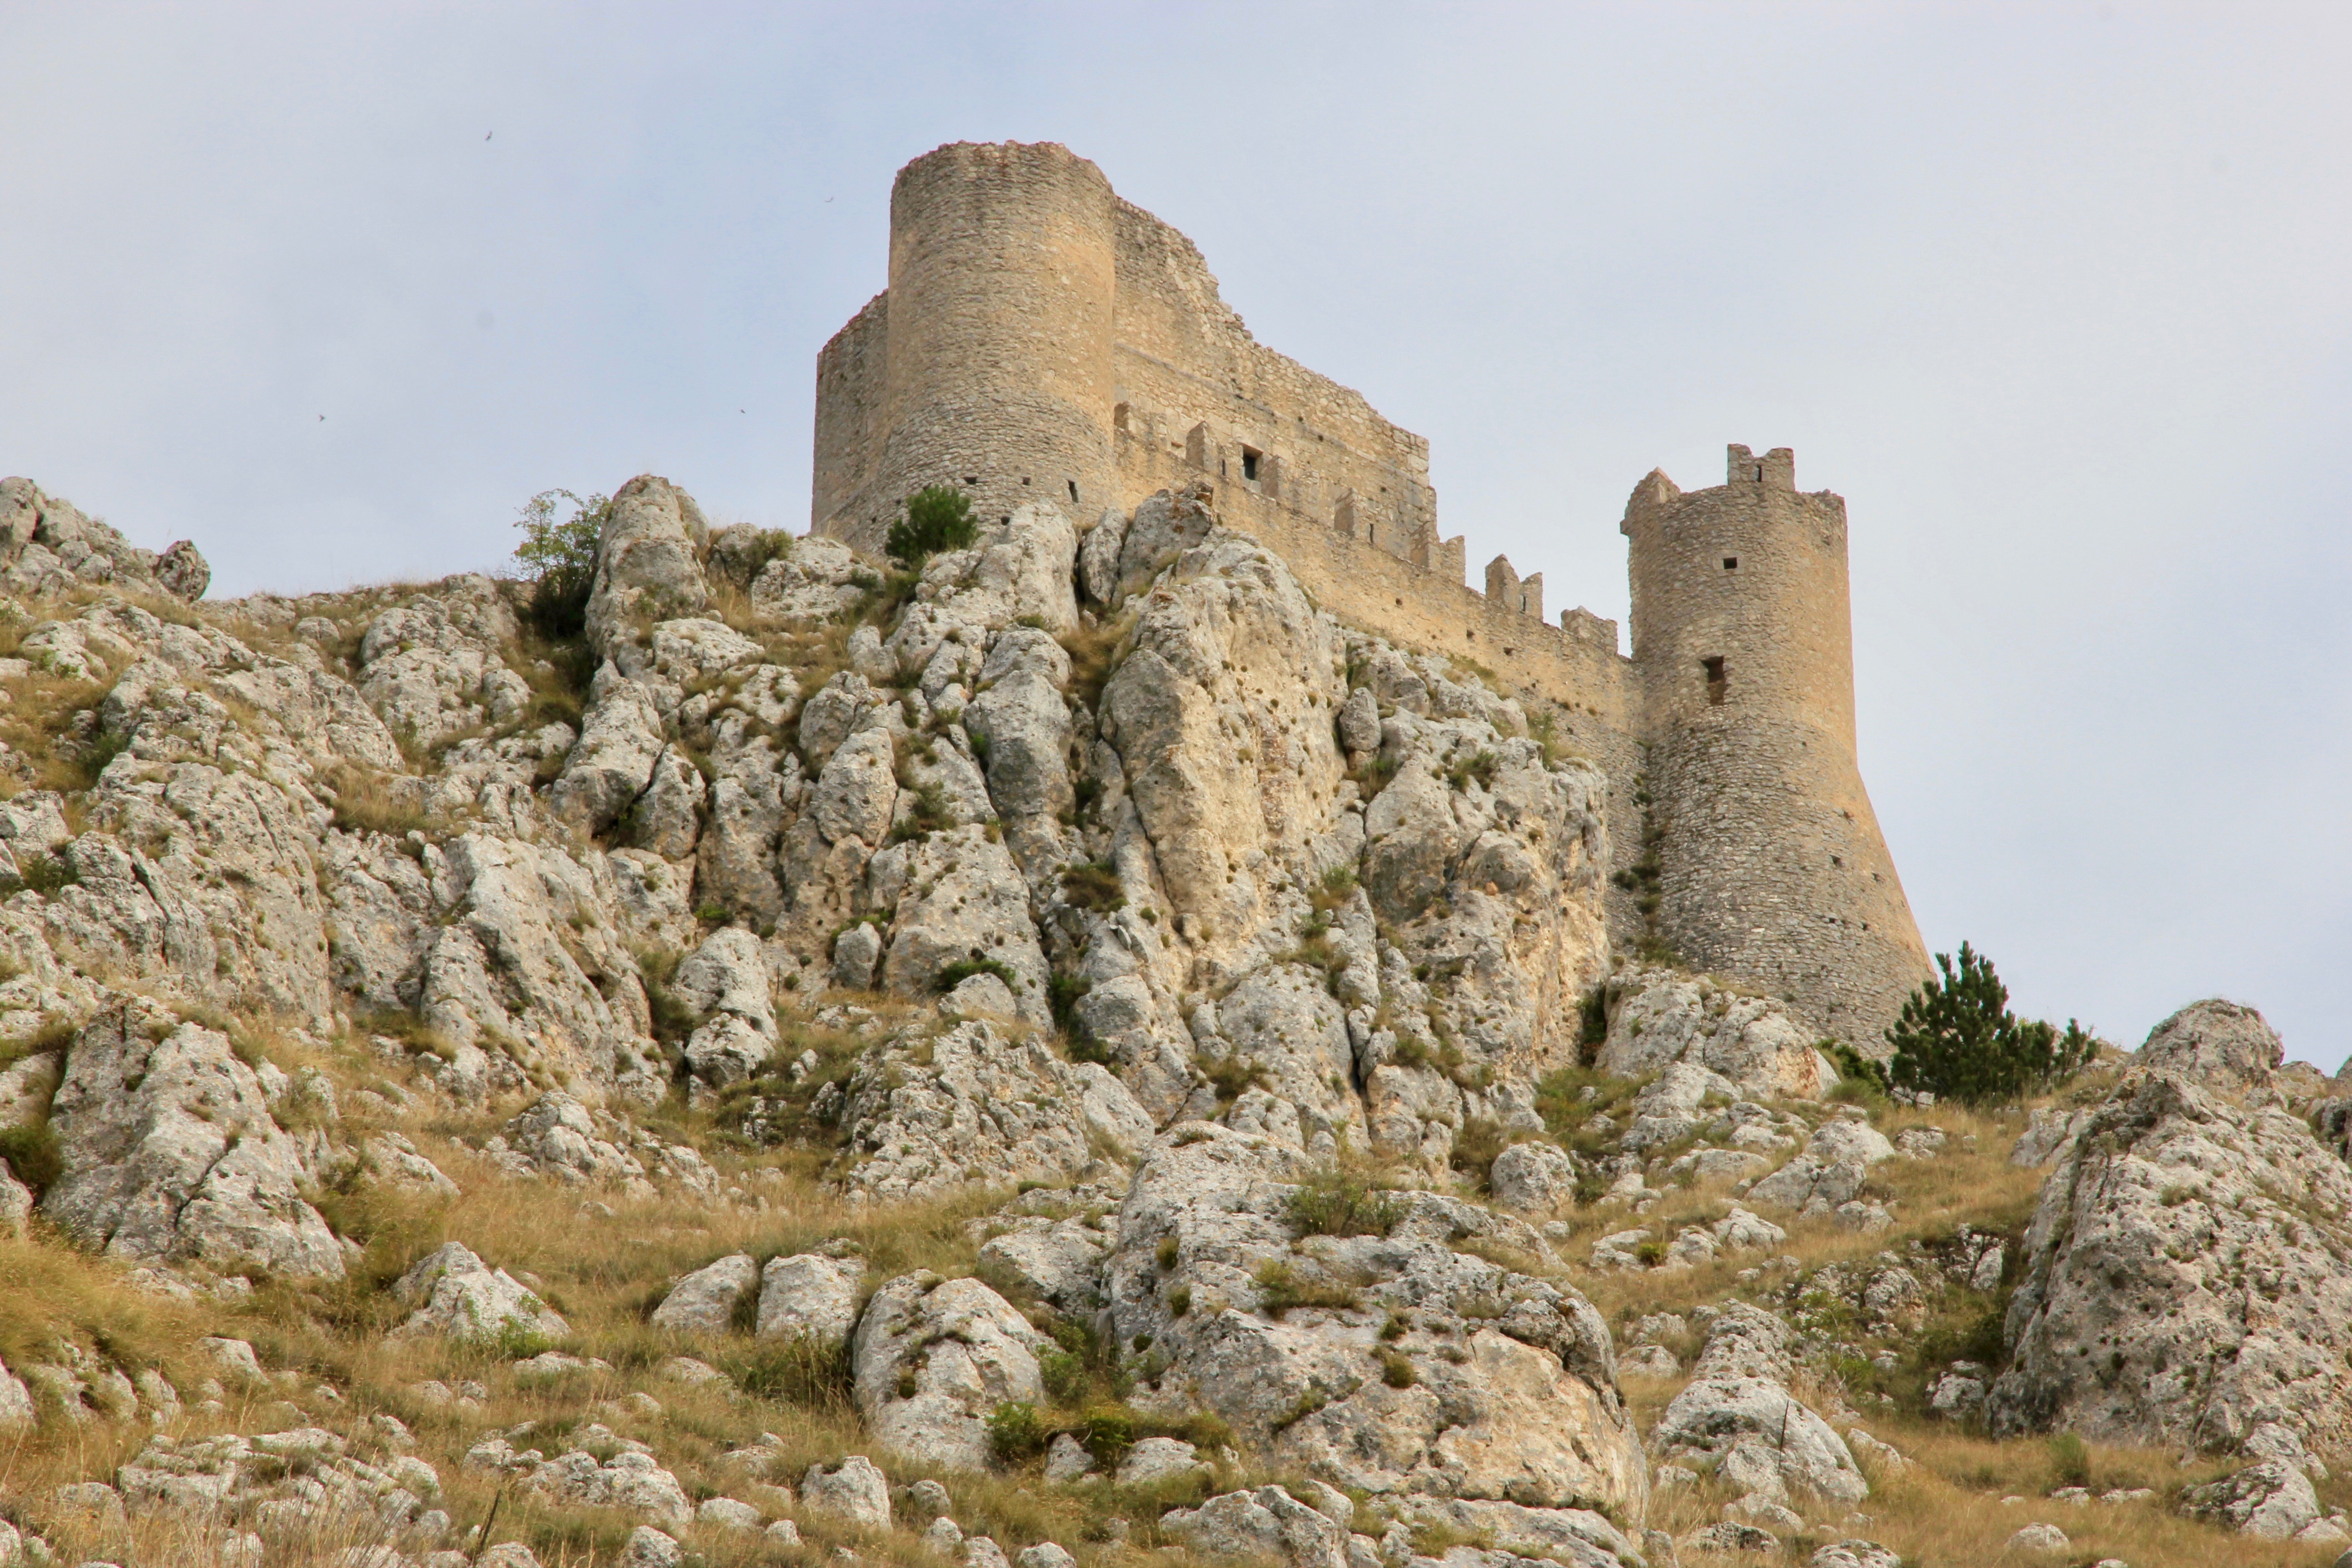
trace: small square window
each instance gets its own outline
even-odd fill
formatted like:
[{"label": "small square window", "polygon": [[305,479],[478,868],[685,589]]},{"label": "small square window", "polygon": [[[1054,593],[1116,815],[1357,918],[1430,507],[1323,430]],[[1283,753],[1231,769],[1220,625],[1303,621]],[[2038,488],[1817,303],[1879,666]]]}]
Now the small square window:
[{"label": "small square window", "polygon": [[1722,559],[1723,569],[1727,571],[1732,571],[1737,569],[1738,564],[1738,558],[1734,556],[1727,556]]},{"label": "small square window", "polygon": [[1245,480],[1256,480],[1259,477],[1262,453],[1256,449],[1244,446],[1242,449],[1243,476]]}]

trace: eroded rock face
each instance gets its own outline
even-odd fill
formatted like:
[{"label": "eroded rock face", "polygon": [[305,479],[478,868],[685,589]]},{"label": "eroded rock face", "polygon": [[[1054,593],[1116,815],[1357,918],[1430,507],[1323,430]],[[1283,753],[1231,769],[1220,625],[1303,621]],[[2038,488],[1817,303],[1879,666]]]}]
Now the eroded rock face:
[{"label": "eroded rock face", "polygon": [[259,1082],[222,1034],[177,1020],[144,998],[121,998],[86,1025],[69,1050],[49,1114],[64,1172],[43,1197],[40,1212],[68,1233],[112,1256],[152,1262],[196,1261],[223,1273],[250,1268],[299,1277],[342,1277],[343,1256],[323,1218],[299,1194],[310,1177],[298,1145],[272,1118]]},{"label": "eroded rock face", "polygon": [[934,1035],[901,1031],[867,1057],[851,1081],[845,1115],[852,1149],[866,1156],[847,1176],[853,1194],[893,1201],[940,1194],[971,1183],[1066,1178],[1087,1172],[1100,1159],[1141,1150],[1151,1139],[1152,1123],[1125,1088],[1098,1064],[1067,1064],[1039,1041],[1013,1038],[990,1019],[966,1019]]},{"label": "eroded rock face", "polygon": [[1595,1065],[1614,1077],[1642,1077],[1684,1061],[1719,1075],[1746,1098],[1817,1100],[1837,1082],[1837,1069],[1815,1048],[1819,1038],[1775,1000],[1726,991],[1705,978],[1646,969],[1612,981],[1608,1035]]},{"label": "eroded rock face", "polygon": [[[1300,1237],[1291,1218],[1293,1198],[1311,1166],[1293,1147],[1195,1122],[1139,1170],[1119,1216],[1118,1242],[1107,1268],[1111,1314],[1122,1342],[1146,1333],[1167,1369],[1134,1396],[1148,1408],[1213,1408],[1253,1446],[1335,1484],[1380,1493],[1501,1500],[1555,1509],[1601,1501],[1638,1513],[1647,1496],[1647,1463],[1617,1389],[1611,1337],[1596,1311],[1571,1289],[1455,1250],[1447,1243],[1478,1235],[1540,1255],[1545,1244],[1526,1226],[1433,1194],[1390,1194],[1387,1234]],[[1411,1378],[1372,1375],[1381,1351],[1412,1369]],[[1381,1337],[1393,1312],[1408,1326],[1401,1337]]]},{"label": "eroded rock face", "polygon": [[2267,1423],[2292,1429],[2315,1454],[2336,1461],[2352,1450],[2352,1171],[2266,1092],[2277,1043],[2253,1015],[2223,1004],[2200,1004],[2158,1027],[2147,1051],[2057,1156],[2023,1244],[2023,1276],[2006,1319],[2011,1365],[1992,1388],[1987,1415],[1997,1432],[2061,1428],[2097,1440],[2231,1451]]}]

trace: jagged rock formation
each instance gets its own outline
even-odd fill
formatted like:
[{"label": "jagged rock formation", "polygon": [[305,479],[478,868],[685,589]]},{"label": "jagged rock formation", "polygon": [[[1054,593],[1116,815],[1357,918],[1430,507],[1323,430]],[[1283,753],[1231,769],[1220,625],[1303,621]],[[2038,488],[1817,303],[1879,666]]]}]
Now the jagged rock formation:
[{"label": "jagged rock formation", "polygon": [[2083,1121],[2053,1166],[2024,1242],[2024,1274],[2007,1317],[2011,1367],[1991,1389],[1990,1417],[2000,1430],[2061,1427],[2099,1439],[2236,1452],[2275,1427],[2326,1459],[2352,1454],[2352,1170],[2281,1103],[2274,1086],[2284,1047],[2257,1013],[2225,1003],[2204,1001],[2159,1024],[2111,1094]]},{"label": "jagged rock formation", "polygon": [[[2345,1096],[2285,1068],[2253,1015],[2205,1004],[2167,1025],[2121,1079],[2007,1139],[1831,1100],[1836,1072],[1784,1004],[1611,954],[1602,920],[1607,781],[1550,742],[1557,717],[1335,619],[1195,486],[1077,528],[1034,501],[901,578],[834,543],[713,530],[681,489],[647,476],[615,497],[578,640],[546,637],[518,586],[473,576],[394,592],[177,605],[123,563],[13,604],[0,717],[0,1243],[33,1286],[0,1269],[0,1427],[26,1435],[63,1479],[0,1514],[93,1561],[260,1560],[331,1517],[371,1568],[446,1568],[501,1489],[550,1520],[603,1519],[630,1563],[798,1547],[942,1552],[977,1568],[1076,1568],[1121,1541],[1341,1568],[1627,1568],[1843,1535],[1851,1510],[1910,1506],[1874,1483],[1910,1462],[1861,1423],[1899,1346],[2015,1290],[2009,1352],[1917,1367],[1919,1418],[2062,1429],[2231,1455],[2180,1502],[2207,1526],[2317,1542],[2334,1528],[2309,1472],[2341,1455]],[[1921,1219],[1923,1163],[1963,1157],[2008,1174],[2055,1161],[2030,1233]],[[947,1482],[1004,1469],[1090,1521],[1065,1548]],[[103,1474],[68,1468],[66,1435],[128,1420],[153,1426]],[[160,1353],[83,1302],[133,1291],[182,1341]],[[1824,1563],[1881,1561],[1858,1536],[1822,1549]],[[510,1540],[478,1561],[536,1563]]]}]

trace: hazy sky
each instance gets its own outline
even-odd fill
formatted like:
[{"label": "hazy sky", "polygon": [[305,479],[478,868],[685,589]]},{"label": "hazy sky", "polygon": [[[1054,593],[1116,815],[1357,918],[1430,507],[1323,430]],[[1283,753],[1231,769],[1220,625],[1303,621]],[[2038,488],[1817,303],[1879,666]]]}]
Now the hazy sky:
[{"label": "hazy sky", "polygon": [[494,566],[520,501],[545,487],[605,490],[648,468],[684,484],[715,518],[806,529],[814,352],[885,280],[887,184],[898,164],[946,140],[1060,140],[1100,164],[1119,192],[1192,236],[1259,339],[1351,386],[1430,441],[1443,527],[1546,577],[1549,602],[1624,616],[1623,498],[1654,465],[1688,487],[1720,483],[1725,443],[1795,447],[1800,484],[1848,498],[1864,770],[1928,943],[1991,952],[2023,1010],[2086,1021],[2128,1045],[2181,1003],[2215,993],[2263,1006],[2295,1055],[2333,1068],[2352,1049],[2347,671],[2352,381],[2352,8],[2255,5],[26,5],[0,7],[0,472],[25,473],[152,546],[193,536],[226,595]]}]

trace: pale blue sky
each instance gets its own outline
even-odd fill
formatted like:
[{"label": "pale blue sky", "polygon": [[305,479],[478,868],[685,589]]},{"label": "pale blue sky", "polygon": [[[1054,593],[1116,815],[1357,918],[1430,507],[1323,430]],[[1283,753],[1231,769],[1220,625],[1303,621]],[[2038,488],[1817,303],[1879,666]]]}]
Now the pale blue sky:
[{"label": "pale blue sky", "polygon": [[884,281],[887,183],[899,163],[945,140],[1060,140],[1100,163],[1119,191],[1192,236],[1259,338],[1348,384],[1432,441],[1442,523],[1546,578],[1550,601],[1623,616],[1622,498],[1653,465],[1688,486],[1718,482],[1725,443],[1797,447],[1800,483],[1849,499],[1864,767],[1927,941],[1985,948],[2028,1011],[2081,1017],[2129,1045],[2177,1005],[2215,992],[2263,1006],[2298,1055],[2333,1068],[2352,1047],[2341,996],[2352,940],[2345,660],[2352,550],[2344,518],[2352,391],[2352,14],[2340,6],[1900,5],[111,6],[0,9],[0,460],[153,545],[194,536],[225,594],[436,574],[500,560],[516,505],[538,489],[607,489],[646,468],[677,479],[716,516],[806,528],[814,352]]}]

